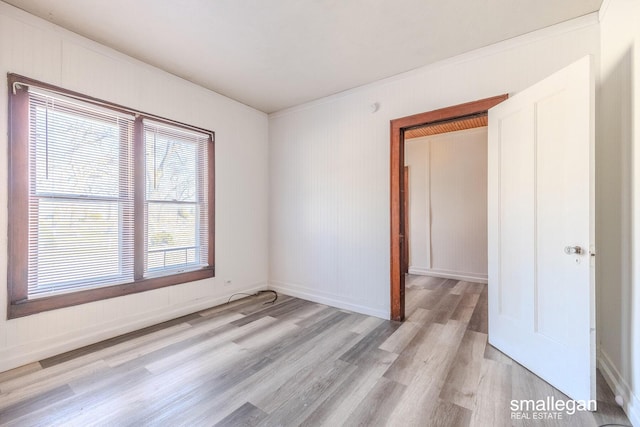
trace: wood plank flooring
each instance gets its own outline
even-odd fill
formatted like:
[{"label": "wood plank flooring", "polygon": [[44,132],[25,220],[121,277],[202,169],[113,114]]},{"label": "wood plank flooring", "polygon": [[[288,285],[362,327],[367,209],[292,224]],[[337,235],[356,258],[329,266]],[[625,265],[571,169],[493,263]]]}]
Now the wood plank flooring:
[{"label": "wood plank flooring", "polygon": [[566,414],[559,420],[511,419],[510,399],[567,398],[487,343],[487,285],[421,276],[407,276],[407,320],[403,323],[391,322],[282,295],[274,305],[266,304],[270,295],[247,298],[177,319],[0,374],[0,425],[14,426],[89,425],[129,426],[320,426],[597,426],[608,423],[630,424],[600,376],[598,412]]}]

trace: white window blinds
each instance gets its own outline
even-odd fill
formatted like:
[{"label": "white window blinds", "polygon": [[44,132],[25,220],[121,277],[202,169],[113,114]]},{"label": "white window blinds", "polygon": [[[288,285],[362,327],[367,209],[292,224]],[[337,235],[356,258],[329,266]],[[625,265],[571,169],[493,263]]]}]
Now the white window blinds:
[{"label": "white window blinds", "polygon": [[208,181],[207,177],[208,165],[207,145],[210,138],[208,134],[195,132],[144,119],[145,182],[145,199],[144,208],[145,246],[144,273],[145,277],[164,274],[169,271],[178,272],[208,266],[209,230]]},{"label": "white window blinds", "polygon": [[134,205],[133,182],[133,117],[45,92],[29,90],[29,182],[28,289],[29,299],[82,289],[133,282],[133,209]]}]

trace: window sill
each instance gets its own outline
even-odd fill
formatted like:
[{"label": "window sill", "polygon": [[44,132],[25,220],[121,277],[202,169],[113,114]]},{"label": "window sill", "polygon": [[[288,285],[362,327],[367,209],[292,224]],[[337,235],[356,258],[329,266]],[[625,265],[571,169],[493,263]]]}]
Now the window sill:
[{"label": "window sill", "polygon": [[155,289],[214,277],[214,267],[209,267],[201,269],[165,276],[142,279],[131,283],[92,289],[30,300],[17,301],[9,304],[8,309],[8,319],[18,318],[46,311],[83,304]]}]

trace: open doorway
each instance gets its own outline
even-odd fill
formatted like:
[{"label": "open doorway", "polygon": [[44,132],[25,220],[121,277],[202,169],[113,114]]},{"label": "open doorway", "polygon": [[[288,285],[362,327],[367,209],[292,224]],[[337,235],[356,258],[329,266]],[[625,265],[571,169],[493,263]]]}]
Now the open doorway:
[{"label": "open doorway", "polygon": [[482,114],[471,118],[450,122],[445,125],[429,125],[406,132],[405,139],[405,230],[406,274],[424,276],[471,282],[487,283],[488,266],[487,251],[487,114]]},{"label": "open doorway", "polygon": [[[466,297],[472,289],[466,285],[450,292],[431,308],[425,302],[418,316],[434,316],[452,309],[450,319],[465,319],[466,330],[474,331],[473,315],[480,312],[488,322],[476,322],[486,324],[488,344],[522,365],[573,400],[594,400],[596,395],[595,276],[595,157],[594,153],[595,77],[592,57],[586,56],[507,98],[501,96],[391,121],[391,311],[394,319],[402,320],[405,315],[404,276],[401,272],[401,246],[404,234],[402,188],[406,132],[418,126],[462,118],[488,111],[487,203],[488,233],[488,286],[479,285],[487,290],[486,309],[480,304],[480,297],[473,303],[473,312],[464,309],[472,304],[462,304],[461,293]],[[424,301],[434,300],[430,290]]]},{"label": "open doorway", "polygon": [[391,281],[391,319],[400,321],[405,319],[405,278],[404,267],[408,265],[406,245],[405,186],[405,138],[408,131],[428,125],[437,125],[475,119],[487,113],[490,108],[507,99],[507,94],[458,105],[402,118],[391,121],[391,164],[390,172],[391,194],[391,219],[390,223],[391,233]]}]

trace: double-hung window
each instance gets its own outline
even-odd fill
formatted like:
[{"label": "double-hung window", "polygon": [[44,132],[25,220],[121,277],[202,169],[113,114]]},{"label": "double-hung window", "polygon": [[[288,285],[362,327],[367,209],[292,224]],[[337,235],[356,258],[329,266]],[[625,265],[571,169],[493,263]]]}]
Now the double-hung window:
[{"label": "double-hung window", "polygon": [[9,75],[10,104],[9,207],[9,267],[8,271],[9,317],[18,317],[42,311],[205,278],[213,276],[213,133],[87,97],[16,75]]},{"label": "double-hung window", "polygon": [[145,172],[145,195],[144,218],[145,241],[144,276],[163,275],[167,272],[188,268],[206,266],[208,262],[208,181],[206,176],[207,164],[207,135],[187,131],[144,120]]}]

